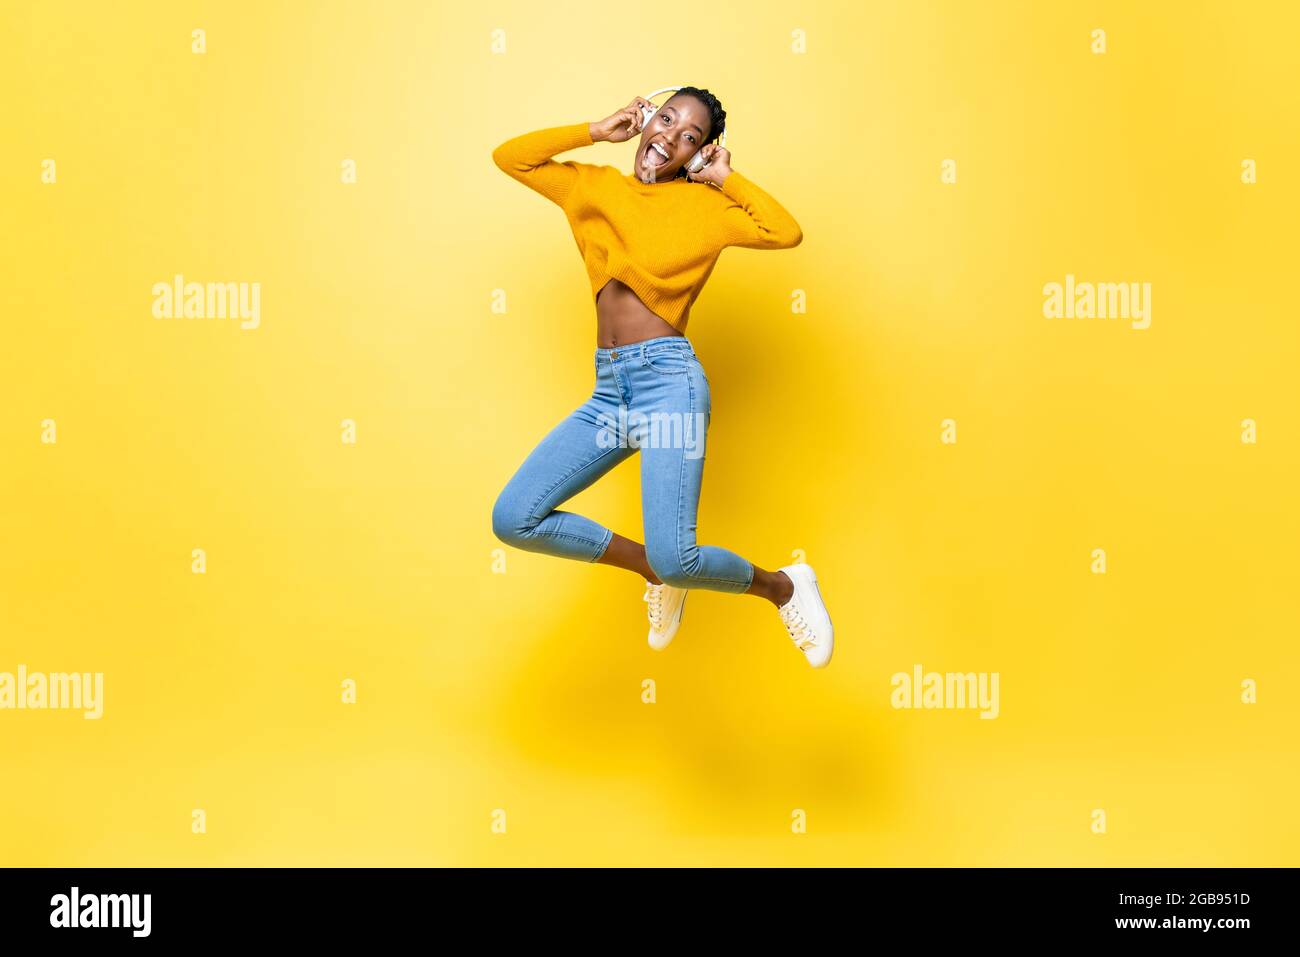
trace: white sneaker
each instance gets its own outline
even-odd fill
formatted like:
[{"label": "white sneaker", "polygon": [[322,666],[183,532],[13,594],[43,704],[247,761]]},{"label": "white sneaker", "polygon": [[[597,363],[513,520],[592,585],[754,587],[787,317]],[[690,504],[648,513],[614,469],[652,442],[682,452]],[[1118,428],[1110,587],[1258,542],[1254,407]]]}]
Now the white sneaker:
[{"label": "white sneaker", "polygon": [[647,602],[647,610],[650,626],[648,641],[651,648],[655,650],[662,650],[671,642],[681,622],[687,590],[664,584],[655,585],[647,580],[643,600]]},{"label": "white sneaker", "polygon": [[779,568],[791,579],[794,586],[792,597],[786,604],[779,607],[779,613],[796,647],[803,652],[810,664],[815,668],[820,668],[829,663],[833,649],[833,627],[827,610],[819,590],[815,573],[809,565],[800,563]]}]

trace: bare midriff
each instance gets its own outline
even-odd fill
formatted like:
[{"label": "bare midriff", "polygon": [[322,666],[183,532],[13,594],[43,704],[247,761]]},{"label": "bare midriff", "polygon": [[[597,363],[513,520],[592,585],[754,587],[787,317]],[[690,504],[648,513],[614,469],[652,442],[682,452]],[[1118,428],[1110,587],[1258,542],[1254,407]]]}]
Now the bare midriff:
[{"label": "bare midriff", "polygon": [[661,317],[651,311],[627,285],[616,279],[611,279],[600,291],[597,297],[598,324],[597,329],[597,348],[609,348],[631,344],[653,338],[685,335]]}]

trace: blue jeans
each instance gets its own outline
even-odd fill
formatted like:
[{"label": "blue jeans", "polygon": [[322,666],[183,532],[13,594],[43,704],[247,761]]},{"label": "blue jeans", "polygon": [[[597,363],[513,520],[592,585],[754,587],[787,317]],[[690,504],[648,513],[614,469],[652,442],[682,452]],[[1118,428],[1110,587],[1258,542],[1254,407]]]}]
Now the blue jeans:
[{"label": "blue jeans", "polygon": [[645,549],[649,567],[662,582],[678,587],[740,593],[750,588],[755,570],[747,560],[724,548],[696,544],[697,510],[703,473],[705,443],[711,412],[709,385],[701,364],[685,336],[665,336],[611,349],[601,348],[595,352],[595,388],[591,397],[550,431],[529,455],[498,496],[492,514],[493,531],[500,540],[523,550],[592,562],[604,555],[614,533],[591,519],[556,508],[640,450]]}]

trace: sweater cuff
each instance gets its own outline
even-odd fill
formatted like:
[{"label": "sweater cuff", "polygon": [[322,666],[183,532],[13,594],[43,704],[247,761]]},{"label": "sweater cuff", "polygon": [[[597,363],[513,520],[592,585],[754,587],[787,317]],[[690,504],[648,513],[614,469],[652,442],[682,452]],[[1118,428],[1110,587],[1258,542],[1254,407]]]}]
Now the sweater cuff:
[{"label": "sweater cuff", "polygon": [[590,123],[586,122],[572,124],[567,127],[563,128],[568,136],[565,142],[572,142],[572,148],[593,145],[594,141],[591,135],[590,128]]}]

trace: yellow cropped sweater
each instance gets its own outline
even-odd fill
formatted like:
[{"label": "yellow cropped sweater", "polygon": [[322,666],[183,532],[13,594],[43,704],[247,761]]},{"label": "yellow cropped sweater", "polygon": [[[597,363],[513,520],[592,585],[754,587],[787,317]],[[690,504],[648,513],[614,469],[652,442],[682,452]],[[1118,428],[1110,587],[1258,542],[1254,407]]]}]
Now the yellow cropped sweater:
[{"label": "yellow cropped sweater", "polygon": [[611,278],[625,283],[651,311],[684,332],[690,309],[712,271],[723,248],[735,246],[763,249],[794,248],[803,240],[800,226],[786,209],[754,183],[733,169],[720,187],[679,178],[649,185],[610,166],[552,159],[556,154],[593,143],[588,122],[542,129],[513,138],[494,149],[493,160],[505,173],[559,205],[566,215],[587,268],[594,300]]}]

